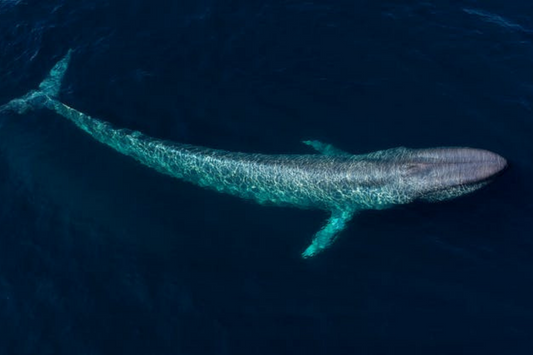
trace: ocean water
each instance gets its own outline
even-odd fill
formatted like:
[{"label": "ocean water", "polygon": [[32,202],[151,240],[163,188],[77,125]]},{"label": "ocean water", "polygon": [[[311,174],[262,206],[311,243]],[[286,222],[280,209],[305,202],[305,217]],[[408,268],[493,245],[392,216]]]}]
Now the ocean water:
[{"label": "ocean water", "polygon": [[533,354],[533,5],[526,1],[214,1],[0,0],[0,103],[4,103],[36,87],[56,61],[72,47],[73,57],[60,98],[73,107],[122,127],[138,130],[155,137],[228,150],[269,153],[309,153],[301,139],[318,139],[357,154],[394,147],[472,146],[491,150],[509,159],[510,169],[489,186],[474,194],[445,203],[411,205],[389,210],[362,212],[328,251],[306,261],[299,257],[327,216],[323,212],[261,206],[199,188],[156,173],[98,143],[58,115],[44,111],[0,116],[0,354],[424,354]]}]

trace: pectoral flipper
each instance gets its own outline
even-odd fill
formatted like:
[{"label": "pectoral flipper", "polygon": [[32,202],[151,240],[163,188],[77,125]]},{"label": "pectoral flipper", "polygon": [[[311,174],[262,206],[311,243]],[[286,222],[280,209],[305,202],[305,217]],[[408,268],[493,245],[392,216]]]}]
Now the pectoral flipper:
[{"label": "pectoral flipper", "polygon": [[325,155],[344,155],[346,156],[353,155],[349,153],[337,148],[330,144],[325,143],[315,140],[306,140],[301,142],[311,147],[317,151],[319,153]]},{"label": "pectoral flipper", "polygon": [[356,211],[348,210],[337,210],[333,212],[323,228],[315,234],[314,238],[311,244],[302,254],[302,258],[309,258],[314,256],[326,249],[334,242],[337,237],[345,228],[347,224],[352,218]]}]

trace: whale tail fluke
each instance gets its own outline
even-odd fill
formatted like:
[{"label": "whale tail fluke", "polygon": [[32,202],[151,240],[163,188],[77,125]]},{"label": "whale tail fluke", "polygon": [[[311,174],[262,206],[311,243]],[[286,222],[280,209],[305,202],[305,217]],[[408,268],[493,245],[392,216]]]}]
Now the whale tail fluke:
[{"label": "whale tail fluke", "polygon": [[8,103],[0,107],[0,113],[11,111],[21,114],[44,107],[47,101],[51,99],[53,100],[58,98],[62,82],[70,61],[72,51],[70,48],[66,55],[59,61],[55,65],[51,70],[48,75],[40,84],[37,90],[32,90],[26,94],[18,98],[13,99]]},{"label": "whale tail fluke", "polygon": [[60,90],[63,79],[68,67],[73,49],[69,49],[66,55],[58,62],[55,65],[50,71],[48,76],[41,82],[39,86],[39,90],[51,98],[57,98]]}]

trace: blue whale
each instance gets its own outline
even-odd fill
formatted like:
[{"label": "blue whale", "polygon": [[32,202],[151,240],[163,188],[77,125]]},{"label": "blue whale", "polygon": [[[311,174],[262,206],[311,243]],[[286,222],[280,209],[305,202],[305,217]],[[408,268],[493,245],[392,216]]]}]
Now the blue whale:
[{"label": "blue whale", "polygon": [[302,142],[315,150],[317,154],[293,155],[270,155],[233,152],[160,140],[129,129],[119,129],[106,122],[89,116],[59,101],[60,84],[69,65],[71,51],[55,65],[39,88],[11,101],[0,108],[0,112],[12,111],[21,114],[35,109],[47,108],[66,118],[98,141],[160,172],[197,185],[264,204],[326,210],[331,215],[321,230],[316,233],[310,245],[301,253],[304,258],[312,257],[329,247],[358,211],[372,209],[383,209],[419,200],[440,201],[457,197],[472,192],[484,186],[507,167],[507,161],[499,155],[486,150],[460,147],[447,147],[424,149],[410,149],[402,147],[358,155],[349,154],[328,144],[317,141],[306,141]]}]

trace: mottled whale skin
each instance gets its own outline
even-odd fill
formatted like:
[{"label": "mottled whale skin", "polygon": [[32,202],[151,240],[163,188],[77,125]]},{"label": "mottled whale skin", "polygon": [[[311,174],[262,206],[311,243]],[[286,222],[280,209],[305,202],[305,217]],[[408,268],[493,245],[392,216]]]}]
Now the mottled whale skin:
[{"label": "mottled whale skin", "polygon": [[369,209],[382,209],[419,200],[438,201],[454,198],[479,189],[507,167],[507,160],[496,154],[482,149],[458,148],[409,149],[403,147],[385,150],[362,155],[352,155],[327,144],[316,141],[303,141],[319,154],[293,155],[271,155],[231,152],[155,139],[136,131],[115,128],[109,123],[89,116],[60,102],[58,98],[62,79],[67,69],[71,54],[70,52],[56,64],[39,88],[3,106],[0,111],[12,111],[22,114],[30,110],[47,108],[68,119],[98,141],[122,153],[155,170],[200,186],[264,204],[324,210],[332,213],[323,228],[317,232],[311,244],[301,255],[306,259],[328,248],[356,212]]}]

